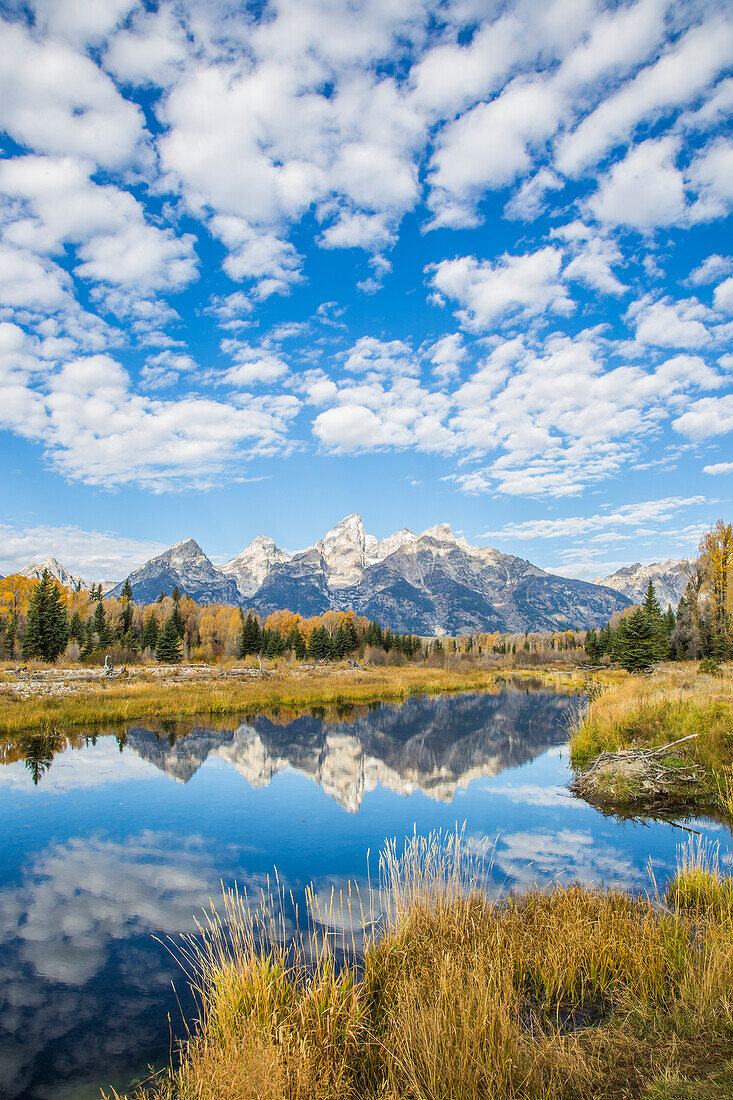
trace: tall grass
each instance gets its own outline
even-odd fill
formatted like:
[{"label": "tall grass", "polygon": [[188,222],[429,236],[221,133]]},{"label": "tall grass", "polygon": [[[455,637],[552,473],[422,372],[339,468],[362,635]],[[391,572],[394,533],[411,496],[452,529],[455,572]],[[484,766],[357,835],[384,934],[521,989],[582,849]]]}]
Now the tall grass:
[{"label": "tall grass", "polygon": [[[235,893],[226,894],[222,916],[212,912],[195,937],[183,942],[183,957],[201,998],[199,1029],[183,1045],[180,1062],[150,1085],[155,1100],[326,1100],[337,1096],[357,1100],[582,1100],[641,1096],[647,1086],[708,1078],[733,1056],[733,923],[731,908],[714,899],[730,896],[731,886],[704,849],[687,853],[664,898],[635,897],[619,889],[592,889],[578,885],[497,897],[486,893],[490,869],[460,833],[453,838],[412,839],[401,854],[393,845],[384,853],[379,891],[382,915],[379,928],[367,927],[364,953],[355,959],[346,920],[331,921],[310,896],[310,929],[292,945],[288,925],[265,896],[253,901]],[[356,895],[346,907],[363,924],[364,907]],[[710,877],[704,891],[692,885],[702,874]]]},{"label": "tall grass", "polygon": [[695,664],[670,665],[650,676],[625,675],[591,697],[585,710],[578,714],[571,730],[571,763],[577,769],[585,768],[601,752],[613,752],[630,748],[655,748],[697,735],[674,748],[678,765],[684,769],[695,763],[699,768],[696,796],[700,804],[733,815],[733,668],[727,666],[716,676],[701,674]]}]

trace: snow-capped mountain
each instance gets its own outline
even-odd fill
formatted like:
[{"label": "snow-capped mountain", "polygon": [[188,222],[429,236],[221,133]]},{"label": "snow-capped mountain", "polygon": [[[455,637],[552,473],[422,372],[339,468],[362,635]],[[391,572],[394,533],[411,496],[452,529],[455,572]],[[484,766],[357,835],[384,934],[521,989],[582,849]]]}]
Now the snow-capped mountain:
[{"label": "snow-capped mountain", "polygon": [[[319,615],[330,609],[353,610],[395,630],[428,635],[478,631],[512,632],[594,627],[605,624],[614,611],[630,606],[628,597],[612,588],[547,573],[529,561],[486,547],[477,547],[454,535],[448,524],[438,524],[418,534],[404,529],[379,541],[365,531],[360,515],[353,514],[340,521],[312,547],[292,555],[278,548],[271,538],[259,535],[241,553],[217,568],[193,538],[178,543],[131,574],[130,582],[135,600],[149,602],[175,588],[201,602],[242,605],[263,615],[286,608],[305,616]],[[122,581],[110,593],[120,595]]]},{"label": "snow-capped mountain", "polygon": [[63,586],[72,589],[86,589],[91,586],[81,577],[70,573],[55,557],[51,556],[41,563],[30,562],[20,572],[21,576],[31,579],[40,579],[44,570],[48,571],[49,575],[57,580]]},{"label": "snow-capped mountain", "polygon": [[650,579],[653,583],[657,598],[664,610],[670,604],[675,611],[685,590],[688,579],[685,570],[686,561],[669,559],[664,561],[643,565],[638,562],[623,568],[604,578],[594,578],[593,583],[614,589],[627,597],[635,604],[641,604],[645,598]]},{"label": "snow-capped mountain", "polygon": [[241,596],[245,598],[254,594],[274,566],[291,560],[291,555],[277,547],[273,539],[266,536],[257,536],[250,544],[235,557],[220,567],[222,572],[234,578]]},{"label": "snow-capped mountain", "polygon": [[[234,578],[217,569],[192,538],[178,543],[162,554],[154,558],[130,575],[129,579],[134,598],[140,602],[153,602],[161,593],[169,595],[176,586],[182,594],[201,602],[213,602],[235,605],[240,602],[239,592]],[[111,591],[110,595],[119,597],[123,585],[122,581]]]}]

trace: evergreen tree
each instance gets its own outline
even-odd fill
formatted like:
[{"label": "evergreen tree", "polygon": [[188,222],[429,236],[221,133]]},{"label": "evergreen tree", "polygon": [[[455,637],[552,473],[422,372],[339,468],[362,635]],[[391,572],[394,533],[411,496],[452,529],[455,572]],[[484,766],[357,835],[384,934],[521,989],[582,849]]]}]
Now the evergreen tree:
[{"label": "evergreen tree", "polygon": [[280,656],[285,652],[286,646],[285,642],[279,630],[276,629],[269,632],[265,652],[267,657],[276,657]]},{"label": "evergreen tree", "polygon": [[141,645],[143,649],[150,649],[155,650],[159,635],[159,626],[157,618],[154,614],[150,614],[144,625],[142,634]]},{"label": "evergreen tree", "polygon": [[654,621],[642,608],[638,608],[629,617],[622,619],[616,634],[613,653],[614,658],[628,671],[638,671],[651,667],[659,657],[659,634]]},{"label": "evergreen tree", "polygon": [[350,646],[350,636],[348,631],[344,629],[344,625],[340,623],[333,640],[333,655],[338,658],[344,657],[349,650]]},{"label": "evergreen tree", "polygon": [[384,632],[382,639],[382,648],[388,653],[391,649],[393,645],[393,639],[392,634],[389,628]]},{"label": "evergreen tree", "polygon": [[243,611],[239,611],[243,620],[242,625],[242,631],[239,649],[239,656],[244,657],[259,653],[262,648],[262,634],[259,622],[256,616],[250,611],[244,620]]},{"label": "evergreen tree", "polygon": [[185,634],[185,622],[181,613],[178,601],[175,601],[173,611],[171,617],[173,619],[179,638],[183,639]]},{"label": "evergreen tree", "polygon": [[181,594],[178,586],[176,584],[172,591],[171,596],[174,601],[177,605],[181,598]]},{"label": "evergreen tree", "polygon": [[287,640],[287,645],[298,660],[304,659],[307,654],[307,649],[305,641],[298,627],[294,626]]},{"label": "evergreen tree", "polygon": [[181,663],[182,655],[182,642],[172,615],[165,623],[158,639],[155,651],[156,660],[162,663],[173,664]]},{"label": "evergreen tree", "polygon": [[96,604],[92,619],[94,632],[97,638],[97,649],[110,645],[112,640],[112,635],[107,623],[103,604],[100,599]]},{"label": "evergreen tree", "polygon": [[82,658],[88,657],[94,650],[95,646],[95,638],[93,618],[86,619],[84,630],[84,641],[81,653]]},{"label": "evergreen tree", "polygon": [[54,661],[64,652],[68,639],[68,621],[60,588],[50,577],[48,570],[44,569],[41,579],[33,590],[28,613],[26,633],[23,642],[23,659],[37,657],[49,661]]},{"label": "evergreen tree", "polygon": [[126,633],[120,638],[121,645],[131,653],[136,654],[139,650],[138,642],[132,630],[131,630]]},{"label": "evergreen tree", "polygon": [[595,663],[599,657],[599,644],[597,635],[594,629],[587,630],[585,641],[585,649],[587,656],[590,661]]},{"label": "evergreen tree", "polygon": [[81,646],[83,643],[85,638],[84,625],[78,611],[75,611],[72,616],[69,628],[69,638],[77,641]]},{"label": "evergreen tree", "polygon": [[129,578],[125,580],[120,597],[122,604],[122,611],[119,628],[119,636],[122,637],[126,635],[131,631],[133,619],[133,596]]},{"label": "evergreen tree", "polygon": [[308,642],[308,654],[315,659],[329,659],[332,655],[332,645],[330,635],[324,626],[320,626],[313,629]]},{"label": "evergreen tree", "polygon": [[379,623],[375,621],[372,621],[366,631],[365,640],[366,644],[375,647],[382,647],[383,635],[382,629]]}]

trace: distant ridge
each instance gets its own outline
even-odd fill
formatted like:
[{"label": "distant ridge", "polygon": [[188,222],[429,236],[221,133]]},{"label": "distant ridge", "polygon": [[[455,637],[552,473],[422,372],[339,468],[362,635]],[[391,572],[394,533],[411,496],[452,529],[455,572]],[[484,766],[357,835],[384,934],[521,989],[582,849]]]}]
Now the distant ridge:
[{"label": "distant ridge", "polygon": [[[353,610],[400,632],[408,631],[426,635],[476,631],[535,631],[604,625],[614,611],[629,606],[628,598],[608,588],[547,573],[526,560],[488,548],[471,546],[463,537],[456,537],[447,523],[434,526],[417,535],[406,528],[380,541],[365,531],[361,517],[354,512],[339,522],[311,547],[293,556],[277,547],[273,539],[259,535],[236,556],[217,569],[193,538],[179,543],[129,575],[134,598],[149,601],[176,588],[199,601],[245,606],[263,615],[286,608],[307,617],[329,610]],[[111,594],[120,595],[122,584],[118,584]]]},{"label": "distant ridge", "polygon": [[[366,532],[361,517],[354,512],[339,522],[311,547],[293,555],[277,547],[271,538],[260,535],[224,565],[216,567],[193,538],[183,540],[135,570],[129,578],[135,600],[149,603],[175,589],[198,601],[250,608],[262,615],[284,608],[308,617],[330,610],[352,610],[397,631],[433,635],[480,631],[516,632],[598,627],[606,623],[614,611],[630,606],[631,597],[611,584],[593,583],[548,573],[527,560],[487,547],[477,547],[454,535],[448,524],[438,524],[418,534],[405,528],[380,540]],[[89,586],[51,558],[46,564],[26,566],[25,575],[39,576],[43,566],[53,562],[53,575],[70,587]],[[123,581],[111,586],[110,595],[120,596]]]},{"label": "distant ridge", "polygon": [[642,603],[648,589],[649,581],[653,583],[657,598],[663,608],[671,605],[675,612],[686,587],[688,578],[685,569],[687,563],[683,560],[670,559],[645,565],[637,563],[619,569],[614,573],[604,578],[596,577],[593,582],[615,590],[626,596],[634,604]]}]

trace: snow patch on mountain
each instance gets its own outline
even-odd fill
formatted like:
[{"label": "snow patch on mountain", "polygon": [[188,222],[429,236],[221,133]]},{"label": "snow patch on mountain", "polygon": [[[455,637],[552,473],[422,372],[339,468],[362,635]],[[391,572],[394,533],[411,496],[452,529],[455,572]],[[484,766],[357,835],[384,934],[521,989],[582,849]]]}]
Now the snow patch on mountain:
[{"label": "snow patch on mountain", "polygon": [[44,570],[47,570],[50,576],[58,581],[62,586],[72,589],[87,589],[91,586],[81,577],[70,573],[55,557],[51,556],[41,563],[30,562],[20,571],[20,575],[27,578],[40,580]]},{"label": "snow patch on mountain", "polygon": [[244,598],[252,595],[260,586],[274,566],[291,560],[291,555],[277,547],[273,539],[267,536],[258,536],[235,557],[221,566],[221,572],[235,579],[240,595]]},{"label": "snow patch on mountain", "polygon": [[614,589],[624,595],[636,605],[644,602],[650,579],[654,586],[657,598],[664,610],[670,604],[675,611],[686,588],[688,579],[685,569],[687,563],[683,560],[667,559],[667,560],[644,565],[638,562],[623,568],[604,578],[595,577],[593,583]]}]

